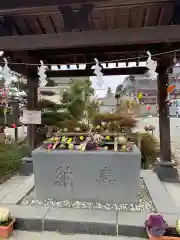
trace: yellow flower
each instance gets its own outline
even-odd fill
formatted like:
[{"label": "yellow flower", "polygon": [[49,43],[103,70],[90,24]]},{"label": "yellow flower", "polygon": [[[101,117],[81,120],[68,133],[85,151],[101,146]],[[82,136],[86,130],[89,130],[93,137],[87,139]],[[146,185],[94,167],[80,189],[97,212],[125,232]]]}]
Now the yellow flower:
[{"label": "yellow flower", "polygon": [[62,144],[58,147],[60,148],[64,148],[65,146],[66,145]]},{"label": "yellow flower", "polygon": [[68,145],[69,144],[72,142],[72,138],[69,138],[67,141]]},{"label": "yellow flower", "polygon": [[73,144],[69,144],[68,147],[68,148],[72,150],[74,148]]},{"label": "yellow flower", "polygon": [[100,129],[101,128],[99,124],[98,126],[97,124],[96,129]]},{"label": "yellow flower", "polygon": [[61,140],[61,142],[66,142],[66,137],[64,135]]},{"label": "yellow flower", "polygon": [[80,136],[80,139],[81,141],[84,140],[84,136]]},{"label": "yellow flower", "polygon": [[68,137],[68,141],[72,142],[71,141],[73,140],[71,136],[69,139]]},{"label": "yellow flower", "polygon": [[85,150],[83,143],[82,145],[81,143],[79,151],[80,150],[82,152],[86,151]]},{"label": "yellow flower", "polygon": [[176,231],[179,235],[180,233],[180,220],[177,220],[176,223]]},{"label": "yellow flower", "polygon": [[110,140],[110,136],[106,136],[105,138],[106,140]]},{"label": "yellow flower", "polygon": [[126,151],[126,145],[122,145],[122,151]]},{"label": "yellow flower", "polygon": [[55,142],[59,141],[59,137],[55,137],[54,140]]}]

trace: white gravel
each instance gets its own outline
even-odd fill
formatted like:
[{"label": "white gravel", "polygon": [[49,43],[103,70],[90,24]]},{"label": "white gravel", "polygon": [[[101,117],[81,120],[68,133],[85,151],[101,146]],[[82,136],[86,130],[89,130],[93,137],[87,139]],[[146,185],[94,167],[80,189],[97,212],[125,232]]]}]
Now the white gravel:
[{"label": "white gravel", "polygon": [[91,201],[82,201],[74,200],[70,201],[68,200],[60,201],[56,201],[52,199],[48,199],[44,202],[37,200],[35,194],[35,190],[33,189],[29,194],[24,197],[20,203],[21,205],[38,206],[36,205],[43,206],[48,206],[60,208],[71,208],[92,209],[100,209],[109,211],[114,210],[126,211],[135,212],[154,212],[156,211],[148,191],[143,179],[140,179],[140,190],[138,196],[138,204],[116,204],[107,202]]}]

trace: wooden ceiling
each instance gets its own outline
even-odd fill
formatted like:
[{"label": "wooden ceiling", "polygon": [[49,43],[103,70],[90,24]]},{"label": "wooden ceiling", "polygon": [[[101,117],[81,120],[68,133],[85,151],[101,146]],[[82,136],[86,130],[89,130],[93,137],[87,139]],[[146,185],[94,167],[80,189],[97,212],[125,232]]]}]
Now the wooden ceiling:
[{"label": "wooden ceiling", "polygon": [[[42,59],[45,63],[54,64],[71,64],[92,62],[95,56],[102,61],[109,61],[119,59],[125,59],[129,57],[136,57],[144,53],[148,50],[155,52],[163,51],[165,49],[173,49],[179,45],[180,39],[179,33],[180,26],[173,27],[169,26],[168,31],[166,31],[166,26],[173,24],[174,10],[175,9],[174,0],[96,0],[92,1],[82,0],[31,0],[27,1],[21,0],[7,0],[0,3],[0,43],[1,49],[6,51],[6,55],[10,56],[11,60],[16,61],[33,63],[37,63]],[[173,45],[168,44],[172,40]]]},{"label": "wooden ceiling", "polygon": [[[57,6],[24,8],[20,9],[2,10],[1,5],[4,5],[7,1],[0,3],[0,15],[2,36],[4,29],[4,34],[21,35],[48,34],[66,32],[92,30],[101,30],[129,28],[149,27],[156,26],[163,26],[171,24],[174,6],[171,0],[166,0],[142,1],[145,3],[135,3],[139,1],[129,1],[129,4],[124,5],[121,0],[117,1],[100,1],[89,3],[85,1],[80,1],[87,4],[69,5],[60,5],[61,3]],[[15,5],[16,0],[11,0]],[[33,1],[27,1],[28,3]]]}]

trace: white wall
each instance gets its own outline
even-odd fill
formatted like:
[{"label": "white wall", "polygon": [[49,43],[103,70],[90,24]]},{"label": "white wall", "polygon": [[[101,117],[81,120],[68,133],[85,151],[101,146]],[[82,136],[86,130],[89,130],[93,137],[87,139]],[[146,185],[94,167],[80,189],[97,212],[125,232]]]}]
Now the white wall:
[{"label": "white wall", "polygon": [[[23,140],[27,135],[27,126],[21,126],[19,127],[18,128],[18,136],[19,140]],[[12,136],[10,137],[14,138],[14,129],[12,128],[7,128],[6,126],[6,129],[7,135]]]}]

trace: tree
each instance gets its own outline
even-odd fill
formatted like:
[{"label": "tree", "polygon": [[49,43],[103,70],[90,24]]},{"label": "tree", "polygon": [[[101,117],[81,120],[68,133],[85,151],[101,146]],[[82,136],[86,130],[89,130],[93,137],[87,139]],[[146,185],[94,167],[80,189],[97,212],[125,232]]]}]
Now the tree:
[{"label": "tree", "polygon": [[64,91],[63,93],[61,102],[64,104],[67,104],[71,102],[71,93],[68,91]]},{"label": "tree", "polygon": [[119,84],[116,89],[116,93],[119,92],[119,93],[123,92],[123,84]]},{"label": "tree", "polygon": [[62,102],[63,104],[67,104],[67,109],[69,112],[74,118],[79,120],[83,118],[85,114],[86,109],[92,95],[94,95],[94,89],[92,88],[92,84],[90,80],[89,79],[82,81],[83,80],[79,80],[75,79],[77,80],[72,80],[69,89],[69,91],[65,91],[63,94]]},{"label": "tree", "polygon": [[100,112],[100,107],[98,102],[94,100],[90,102],[89,103],[87,106],[87,115],[89,120],[92,121],[92,120],[96,114]]}]

